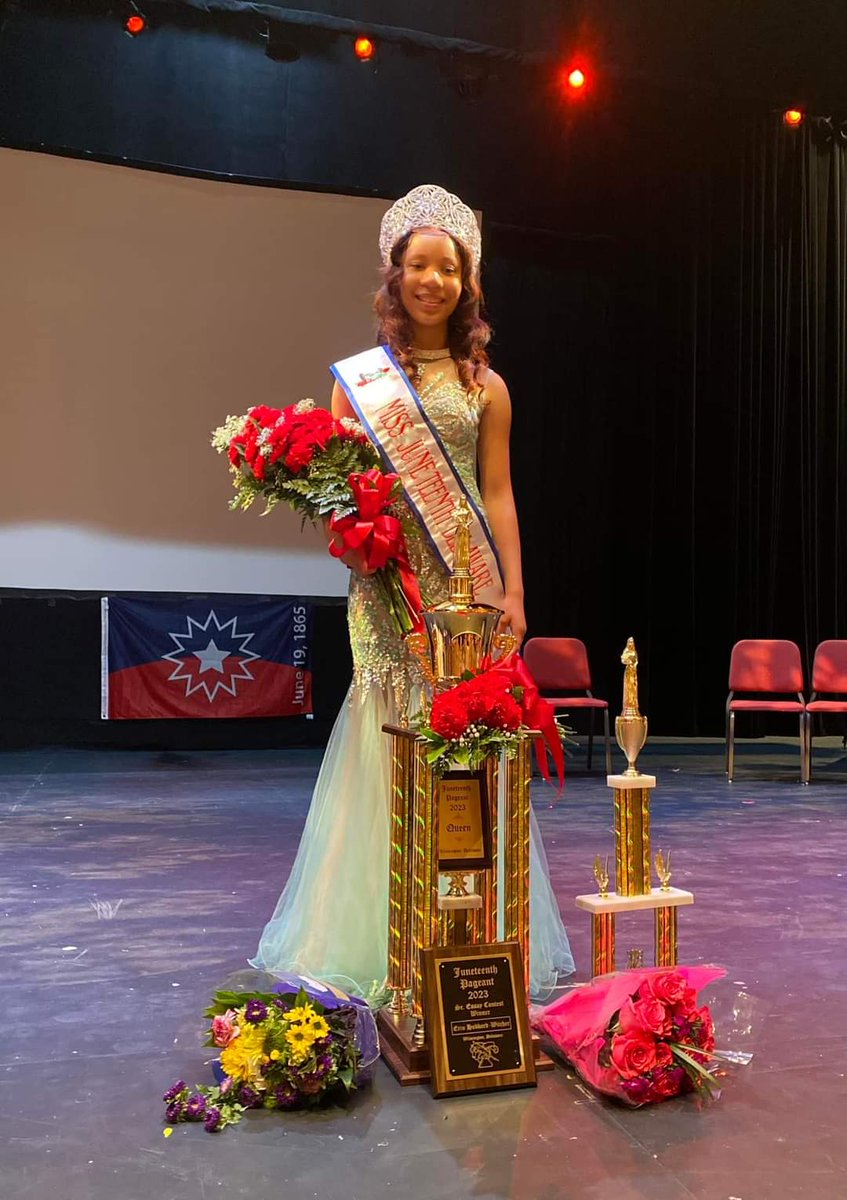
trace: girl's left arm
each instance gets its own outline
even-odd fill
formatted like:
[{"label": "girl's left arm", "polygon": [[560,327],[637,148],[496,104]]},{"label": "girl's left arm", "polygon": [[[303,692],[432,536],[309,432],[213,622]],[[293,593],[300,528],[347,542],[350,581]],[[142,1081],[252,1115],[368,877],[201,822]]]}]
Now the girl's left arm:
[{"label": "girl's left arm", "polygon": [[511,421],[511,404],[507,387],[499,375],[490,371],[485,386],[486,406],[481,417],[478,448],[481,494],[503,570],[505,595],[503,615],[499,627],[502,631],[509,627],[521,644],[525,635],[526,629],[519,529],[511,482],[509,448]]}]

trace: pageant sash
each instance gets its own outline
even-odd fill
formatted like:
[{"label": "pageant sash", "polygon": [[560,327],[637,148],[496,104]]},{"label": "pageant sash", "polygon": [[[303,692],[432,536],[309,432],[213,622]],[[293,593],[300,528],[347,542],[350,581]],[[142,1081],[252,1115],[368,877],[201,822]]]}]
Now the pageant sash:
[{"label": "pageant sash", "polygon": [[380,345],[334,364],[331,369],[372,441],[377,446],[388,469],[399,474],[408,503],[418,517],[446,571],[452,568],[455,527],[454,507],[462,494],[466,497],[472,514],[471,535],[471,568],[476,602],[502,605],[503,591],[499,563],[490,532],[477,504],[469,493],[411,383],[388,348]]}]

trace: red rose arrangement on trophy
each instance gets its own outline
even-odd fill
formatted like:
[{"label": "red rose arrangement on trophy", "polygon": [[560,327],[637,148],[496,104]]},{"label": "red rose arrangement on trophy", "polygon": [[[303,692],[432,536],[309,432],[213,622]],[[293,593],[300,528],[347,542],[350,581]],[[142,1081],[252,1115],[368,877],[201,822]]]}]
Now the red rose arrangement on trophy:
[{"label": "red rose arrangement on trophy", "polygon": [[235,493],[229,507],[245,509],[261,498],[265,503],[265,514],[282,501],[311,521],[326,520],[335,537],[329,551],[337,558],[352,550],[360,552],[402,635],[420,627],[421,593],[409,560],[404,529],[395,504],[401,493],[398,475],[383,471],[376,451],[359,422],[350,418],[337,419],[308,399],[282,409],[261,405],[250,408],[246,415],[231,417],[212,434],[212,445],[229,459]]},{"label": "red rose arrangement on trophy", "polygon": [[491,754],[505,753],[509,757],[514,756],[518,743],[527,730],[539,730],[543,738],[536,740],[536,752],[544,778],[550,779],[546,750],[550,752],[556,766],[560,787],[564,779],[564,757],[561,741],[561,729],[556,725],[554,709],[542,696],[520,656],[511,654],[493,664],[488,659],[479,673],[469,673],[461,682],[435,696],[428,719],[420,721],[419,732],[431,744],[426,759],[437,775],[454,765],[474,770]]}]

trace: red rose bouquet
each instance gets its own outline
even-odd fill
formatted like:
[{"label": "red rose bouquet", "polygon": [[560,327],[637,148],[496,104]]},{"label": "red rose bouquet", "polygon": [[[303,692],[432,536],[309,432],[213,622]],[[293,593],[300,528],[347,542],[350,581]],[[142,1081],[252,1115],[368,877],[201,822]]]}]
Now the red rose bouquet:
[{"label": "red rose bouquet", "polygon": [[625,971],[600,977],[544,1009],[535,1010],[533,1026],[550,1037],[589,1085],[634,1107],[693,1091],[720,1094],[713,1063],[720,1061],[749,1062],[749,1056],[715,1051],[714,1023],[708,1006],[698,1006],[698,995],[702,988],[726,974],[722,968],[680,966],[672,968],[649,968]]},{"label": "red rose bouquet", "polygon": [[249,409],[246,415],[231,417],[212,434],[212,446],[228,456],[236,494],[230,502],[231,509],[248,508],[260,497],[265,502],[265,514],[282,501],[309,520],[326,519],[335,537],[329,551],[338,558],[351,549],[360,550],[402,635],[419,627],[421,599],[417,581],[409,563],[403,526],[392,507],[400,494],[399,476],[381,471],[378,455],[359,422],[348,418],[337,419],[309,399],[280,410],[262,405]]},{"label": "red rose bouquet", "polygon": [[[520,734],[530,730],[540,730],[556,764],[561,787],[564,776],[564,756],[552,706],[540,695],[531,675],[518,655],[509,655],[475,675],[470,674],[454,687],[435,696],[428,722],[420,724],[419,732],[432,744],[426,758],[437,775],[456,765],[475,771],[490,753],[514,757]],[[549,779],[546,757],[536,743],[543,774]]]}]

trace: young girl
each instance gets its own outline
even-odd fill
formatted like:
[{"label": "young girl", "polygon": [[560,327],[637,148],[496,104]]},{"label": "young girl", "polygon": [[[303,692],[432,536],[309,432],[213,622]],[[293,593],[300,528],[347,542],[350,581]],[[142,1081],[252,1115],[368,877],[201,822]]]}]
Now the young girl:
[{"label": "young girl", "polygon": [[[419,667],[401,639],[359,552],[343,556],[351,571],[348,618],[354,665],[354,679],[329,741],[293,870],[262,936],[253,966],[308,974],[376,999],[383,987],[387,965],[390,744],[381,726],[400,723],[418,708],[423,682]],[[504,381],[490,369],[485,348],[491,331],[480,315],[480,237],[474,214],[454,196],[430,184],[413,190],[389,210],[382,222],[380,241],[385,280],[375,299],[379,341],[391,350],[419,396],[427,420],[495,543],[503,579],[485,599],[504,610],[500,625],[522,640],[525,633],[520,543],[509,469],[510,399]],[[550,883],[540,835],[533,814],[531,869],[531,993],[541,995],[573,969],[573,960]],[[424,594],[431,603],[447,598],[447,573],[414,511],[408,554]],[[335,383],[331,406],[336,417],[356,416],[342,382]]]}]

